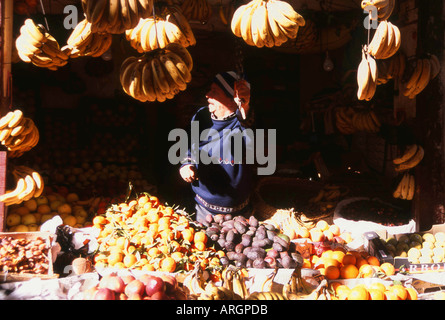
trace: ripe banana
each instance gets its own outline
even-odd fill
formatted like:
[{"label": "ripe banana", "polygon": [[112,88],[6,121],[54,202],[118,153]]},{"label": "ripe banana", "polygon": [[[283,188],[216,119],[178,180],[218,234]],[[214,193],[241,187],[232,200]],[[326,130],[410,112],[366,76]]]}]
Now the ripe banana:
[{"label": "ripe banana", "polygon": [[407,146],[402,156],[393,159],[393,163],[396,165],[400,164],[407,161],[415,155],[419,146],[417,144],[413,144],[408,146]]},{"label": "ripe banana", "polygon": [[403,162],[398,164],[397,163],[394,170],[398,172],[408,170],[413,168],[419,164],[422,160],[424,156],[424,150],[422,146],[418,145],[416,152],[414,155]]},{"label": "ripe banana", "polygon": [[367,53],[366,55],[364,48],[362,51],[362,58],[357,70],[357,79],[358,85],[357,98],[360,100],[364,100],[368,98],[368,90],[371,84],[372,80],[372,79],[367,58]]},{"label": "ripe banana", "polygon": [[388,36],[388,25],[386,20],[382,20],[379,24],[368,47],[368,52],[377,59],[379,59],[387,46]]},{"label": "ripe banana", "polygon": [[414,175],[410,175],[409,180],[408,193],[406,199],[407,200],[412,200],[414,198],[415,190],[415,179]]},{"label": "ripe banana", "polygon": [[166,51],[170,51],[178,55],[181,59],[186,65],[189,71],[191,72],[193,68],[193,61],[192,57],[187,49],[181,45],[176,43],[171,43],[166,46]]},{"label": "ripe banana", "polygon": [[276,292],[260,292],[256,291],[249,295],[246,300],[287,300],[283,295],[282,293]]},{"label": "ripe banana", "polygon": [[432,54],[429,59],[430,59],[431,71],[431,79],[433,79],[439,74],[440,70],[441,69],[439,60],[436,55]]}]

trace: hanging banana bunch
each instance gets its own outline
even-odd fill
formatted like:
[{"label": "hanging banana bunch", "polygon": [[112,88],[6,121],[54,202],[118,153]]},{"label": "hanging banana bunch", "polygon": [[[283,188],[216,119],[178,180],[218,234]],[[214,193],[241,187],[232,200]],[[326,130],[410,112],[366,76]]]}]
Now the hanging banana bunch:
[{"label": "hanging banana bunch", "polygon": [[305,26],[305,21],[303,17],[295,11],[289,3],[279,0],[251,0],[253,1],[239,7],[234,13],[231,22],[231,29],[235,36],[242,38],[249,45],[259,47],[268,47],[279,46],[290,39],[295,39],[300,27]]},{"label": "hanging banana bunch", "polygon": [[18,54],[21,60],[27,63],[31,63],[38,67],[46,68],[54,71],[68,63],[68,55],[60,49],[59,43],[57,41],[53,36],[49,34],[44,26],[38,25],[31,19],[26,19],[23,25],[20,29],[20,33],[15,42]]},{"label": "hanging banana bunch", "polygon": [[129,57],[122,63],[120,71],[120,82],[125,92],[134,98],[142,102],[155,102],[153,101],[163,102],[167,99],[171,99],[178,93],[185,90],[188,84],[191,80],[191,71],[193,67],[193,60],[188,50],[178,43],[170,43],[165,48],[152,51],[141,57]]},{"label": "hanging banana bunch", "polygon": [[378,12],[378,16],[379,20],[387,20],[391,15],[395,7],[395,0],[362,0],[361,5],[362,9],[364,9],[368,6],[373,6],[377,8]]},{"label": "hanging banana bunch", "polygon": [[112,42],[112,34],[101,32],[92,33],[92,24],[85,19],[77,24],[67,41],[67,45],[62,48],[64,52],[68,53],[70,58],[74,58],[87,56],[98,57],[105,53],[111,46]]},{"label": "hanging banana bunch", "polygon": [[368,47],[368,52],[376,59],[386,59],[392,56],[399,50],[401,43],[401,34],[399,28],[388,21],[384,20],[379,23],[379,24]]},{"label": "hanging banana bunch", "polygon": [[407,172],[405,172],[402,176],[401,180],[400,180],[396,189],[393,193],[393,197],[405,200],[411,200],[414,198],[415,188],[415,180],[414,175],[411,174]]},{"label": "hanging banana bunch", "polygon": [[422,146],[415,144],[406,147],[404,152],[401,156],[393,159],[393,164],[394,162],[396,172],[400,172],[409,170],[415,167],[423,160],[424,156],[424,150]]},{"label": "hanging banana bunch", "polygon": [[362,51],[362,59],[358,67],[357,74],[358,89],[357,94],[357,98],[360,100],[364,100],[368,101],[371,100],[375,93],[376,89],[376,84],[378,76],[377,64],[374,58],[363,48]]},{"label": "hanging banana bunch", "polygon": [[19,109],[10,111],[0,119],[0,142],[8,149],[8,157],[13,158],[19,157],[36,146],[40,137],[39,132],[32,119],[24,116],[23,112]]},{"label": "hanging banana bunch", "polygon": [[416,60],[414,69],[404,87],[403,95],[409,97],[407,98],[413,99],[421,92],[422,92],[432,79],[433,79],[439,74],[441,66],[437,56],[431,55],[427,58],[420,58]]},{"label": "hanging banana bunch", "polygon": [[125,30],[134,28],[138,23],[140,18],[144,18],[152,16],[153,0],[82,0],[81,3],[87,21],[92,24],[92,32],[94,33],[101,32],[115,34],[120,34],[125,32]]},{"label": "hanging banana bunch", "polygon": [[8,190],[4,194],[0,196],[0,202],[3,202],[6,206],[10,206],[14,204],[19,204],[32,198],[37,198],[42,194],[44,187],[44,182],[40,174],[36,171],[28,167],[24,166],[16,166],[12,172],[16,183],[14,189]]},{"label": "hanging banana bunch", "polygon": [[192,21],[198,21],[203,24],[208,22],[212,14],[212,8],[210,4],[207,0],[184,0],[181,5],[181,9],[183,14],[187,20]]},{"label": "hanging banana bunch", "polygon": [[194,36],[192,28],[185,17],[182,13],[180,8],[175,6],[164,7],[160,14],[154,18],[152,17],[141,19],[134,29],[125,30],[126,38],[130,43],[132,47],[140,53],[146,52],[157,49],[163,49],[170,43],[178,43],[185,47],[196,45],[196,40]]},{"label": "hanging banana bunch", "polygon": [[385,60],[376,60],[378,72],[377,83],[375,84],[379,85],[387,83],[391,79],[401,79],[404,75],[406,64],[406,56],[400,51],[390,58]]}]

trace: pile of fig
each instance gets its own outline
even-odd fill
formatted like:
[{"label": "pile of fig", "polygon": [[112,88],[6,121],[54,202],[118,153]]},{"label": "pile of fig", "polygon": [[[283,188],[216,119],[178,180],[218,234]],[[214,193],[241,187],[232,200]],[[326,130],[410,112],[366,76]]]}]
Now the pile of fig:
[{"label": "pile of fig", "polygon": [[247,218],[240,216],[233,216],[230,214],[218,214],[206,216],[205,231],[208,237],[214,243],[216,250],[222,250],[226,252],[226,256],[219,259],[222,265],[235,265],[236,267],[257,268],[261,269],[266,268],[294,268],[302,263],[302,259],[295,249],[295,245],[291,242],[289,237],[277,230],[274,225],[260,222],[254,215]]}]

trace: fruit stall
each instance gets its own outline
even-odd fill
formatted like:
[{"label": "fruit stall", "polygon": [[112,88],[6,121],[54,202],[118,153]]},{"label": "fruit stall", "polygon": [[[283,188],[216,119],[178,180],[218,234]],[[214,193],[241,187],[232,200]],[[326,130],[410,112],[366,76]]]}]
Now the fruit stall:
[{"label": "fruit stall", "polygon": [[[440,11],[411,0],[303,0],[299,1],[261,0],[119,0],[1,0],[2,78],[0,136],[0,300],[238,300],[445,300],[445,228],[443,178],[442,86],[440,82],[443,48]],[[205,93],[214,74],[227,70],[243,71],[250,82],[256,127],[276,130],[276,169],[272,175],[256,177],[251,194],[252,214],[246,217],[227,214],[208,215],[205,221],[197,222],[190,185],[182,182],[176,164],[169,163],[170,131],[187,127],[198,107],[207,104]]]}]

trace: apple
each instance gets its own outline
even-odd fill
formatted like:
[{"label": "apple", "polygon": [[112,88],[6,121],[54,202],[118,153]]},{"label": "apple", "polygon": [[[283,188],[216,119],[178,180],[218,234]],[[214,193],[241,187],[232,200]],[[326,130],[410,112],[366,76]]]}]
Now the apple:
[{"label": "apple", "polygon": [[165,285],[165,293],[169,295],[170,294],[171,294],[178,288],[178,284],[177,280],[174,276],[166,274],[162,275],[161,274],[161,279],[164,281]]},{"label": "apple", "polygon": [[150,279],[149,279],[145,287],[145,291],[147,295],[151,297],[152,296],[156,293],[159,292],[165,292],[165,284],[163,280],[159,277],[154,276]]},{"label": "apple", "polygon": [[130,296],[134,294],[138,294],[142,296],[144,295],[145,287],[146,287],[143,282],[137,279],[134,279],[125,286],[125,290],[124,291],[127,296]]},{"label": "apple", "polygon": [[115,293],[111,290],[107,288],[99,288],[95,294],[94,295],[94,300],[116,300]]},{"label": "apple", "polygon": [[114,274],[109,274],[111,275],[106,275],[100,279],[99,284],[99,288],[106,288],[111,290],[117,293],[123,293],[125,290],[125,284],[121,278],[118,275]]}]

